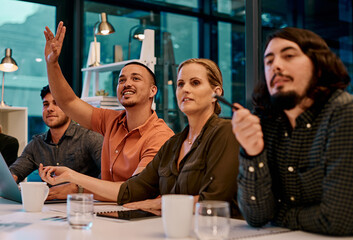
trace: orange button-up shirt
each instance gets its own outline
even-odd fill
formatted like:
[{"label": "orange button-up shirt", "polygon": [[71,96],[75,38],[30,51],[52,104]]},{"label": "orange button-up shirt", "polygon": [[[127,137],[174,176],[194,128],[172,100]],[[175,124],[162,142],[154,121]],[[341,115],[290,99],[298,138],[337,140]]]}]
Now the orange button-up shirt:
[{"label": "orange button-up shirt", "polygon": [[125,111],[118,111],[98,108],[94,108],[91,121],[93,130],[103,135],[104,137],[101,156],[101,179],[112,181],[124,181],[131,177],[137,167],[145,167],[154,157],[161,147],[170,137],[174,135],[173,131],[168,127],[164,120],[158,118],[157,114],[153,110],[153,113],[144,124],[136,128],[129,132],[127,128],[126,117]]}]

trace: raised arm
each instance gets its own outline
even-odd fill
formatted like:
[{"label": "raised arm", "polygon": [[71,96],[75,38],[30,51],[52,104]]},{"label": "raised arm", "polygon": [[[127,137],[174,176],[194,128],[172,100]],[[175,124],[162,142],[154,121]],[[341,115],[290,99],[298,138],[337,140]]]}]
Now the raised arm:
[{"label": "raised arm", "polygon": [[60,22],[58,26],[57,31],[55,36],[48,27],[45,27],[44,35],[46,40],[45,51],[45,56],[47,67],[47,71],[50,89],[53,96],[59,107],[72,119],[77,122],[82,126],[91,129],[91,119],[92,111],[93,107],[80,99],[75,94],[68,83],[63,75],[59,64],[58,59],[60,55],[67,27],[63,26],[63,22]]}]

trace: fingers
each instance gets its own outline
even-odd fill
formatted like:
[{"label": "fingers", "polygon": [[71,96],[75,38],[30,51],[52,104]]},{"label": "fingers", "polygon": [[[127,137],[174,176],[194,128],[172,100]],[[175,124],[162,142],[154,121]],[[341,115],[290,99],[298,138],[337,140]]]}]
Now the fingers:
[{"label": "fingers", "polygon": [[54,174],[52,173],[55,173],[55,167],[43,167],[43,164],[40,168],[39,173],[42,180],[52,185],[55,185],[56,183],[56,181],[55,177],[53,177]]},{"label": "fingers", "polygon": [[63,42],[66,32],[66,27],[64,26],[62,21],[60,21],[59,25],[58,23],[57,31],[55,37],[54,35],[50,29],[46,25],[44,33],[45,37],[46,40],[49,41],[54,39],[60,42]]},{"label": "fingers", "polygon": [[257,155],[262,152],[264,147],[263,134],[260,122],[260,119],[256,116],[250,113],[249,109],[242,108],[235,112],[234,112],[232,120],[233,131],[238,141],[248,154],[252,156]]},{"label": "fingers", "polygon": [[62,34],[63,27],[63,23],[61,20],[58,25],[55,38],[58,39],[59,39],[61,34]]},{"label": "fingers", "polygon": [[58,40],[58,41],[62,43],[65,37],[66,31],[66,27],[62,27],[61,31],[60,32],[59,36],[57,35],[56,37],[59,37],[57,38]]},{"label": "fingers", "polygon": [[[233,103],[233,107],[234,105],[238,110],[243,109],[245,108],[241,105],[237,103]],[[234,108],[232,108],[233,112],[236,111]]]}]

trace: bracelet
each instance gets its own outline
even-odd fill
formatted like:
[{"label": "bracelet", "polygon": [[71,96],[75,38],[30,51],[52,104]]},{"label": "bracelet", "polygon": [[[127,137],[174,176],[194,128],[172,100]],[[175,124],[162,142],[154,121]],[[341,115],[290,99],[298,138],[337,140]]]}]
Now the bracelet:
[{"label": "bracelet", "polygon": [[77,186],[77,193],[84,193],[84,188],[82,186],[78,185]]}]

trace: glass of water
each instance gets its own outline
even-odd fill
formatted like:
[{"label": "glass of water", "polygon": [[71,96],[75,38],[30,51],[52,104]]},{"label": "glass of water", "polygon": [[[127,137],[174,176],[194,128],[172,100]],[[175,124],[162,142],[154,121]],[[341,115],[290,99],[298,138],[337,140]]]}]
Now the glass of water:
[{"label": "glass of water", "polygon": [[203,201],[196,204],[195,215],[194,229],[195,233],[200,240],[219,240],[228,239],[229,235],[230,227],[230,210],[228,202],[220,201]]},{"label": "glass of water", "polygon": [[93,194],[79,193],[77,194],[69,194],[67,197],[67,218],[70,225],[73,229],[90,229],[92,226],[94,215]]}]

